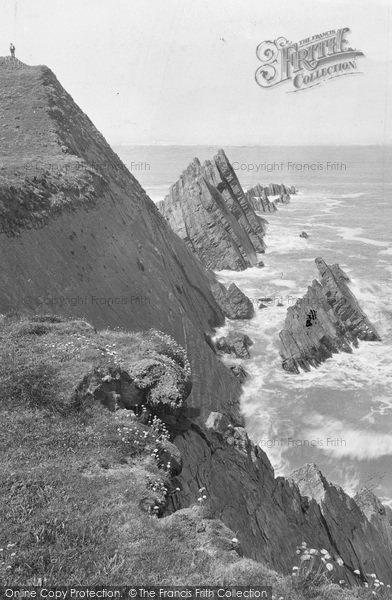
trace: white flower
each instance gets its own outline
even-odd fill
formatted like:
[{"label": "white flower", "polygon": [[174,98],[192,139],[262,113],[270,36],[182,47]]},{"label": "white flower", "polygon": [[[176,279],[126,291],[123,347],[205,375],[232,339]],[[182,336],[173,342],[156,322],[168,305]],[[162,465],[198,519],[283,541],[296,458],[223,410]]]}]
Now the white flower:
[{"label": "white flower", "polygon": [[239,540],[235,537],[231,539],[232,543],[237,544],[239,543]]},{"label": "white flower", "polygon": [[353,571],[355,573],[353,574],[360,575],[360,571],[357,569]]},{"label": "white flower", "polygon": [[345,583],[345,580],[339,580],[339,584],[341,585]]},{"label": "white flower", "polygon": [[325,554],[324,555],[328,554],[328,551],[326,549],[322,549],[320,550],[321,554]]},{"label": "white flower", "polygon": [[298,549],[297,551],[296,549],[296,554],[300,554],[301,552],[302,551]]},{"label": "white flower", "polygon": [[298,571],[298,566],[293,566],[292,570],[294,571]]},{"label": "white flower", "polygon": [[307,546],[306,542],[302,542],[302,544],[301,544],[303,548],[306,548]]},{"label": "white flower", "polygon": [[344,562],[339,556],[336,560],[336,561],[339,566],[343,566],[344,564]]},{"label": "white flower", "polygon": [[328,571],[332,571],[334,567],[333,566],[331,563],[328,563],[327,562],[326,567]]}]

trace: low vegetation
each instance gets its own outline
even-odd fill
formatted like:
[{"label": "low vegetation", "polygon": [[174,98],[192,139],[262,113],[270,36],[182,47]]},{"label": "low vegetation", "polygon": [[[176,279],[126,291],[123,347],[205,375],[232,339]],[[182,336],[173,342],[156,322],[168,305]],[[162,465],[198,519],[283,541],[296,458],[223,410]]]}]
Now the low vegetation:
[{"label": "low vegetation", "polygon": [[[51,317],[15,318],[0,321],[0,411],[2,427],[1,450],[0,582],[4,585],[124,585],[128,584],[197,585],[272,585],[274,598],[288,600],[316,599],[325,600],[350,600],[354,598],[392,597],[382,586],[349,590],[316,576],[313,569],[298,567],[291,576],[283,577],[259,563],[242,557],[239,542],[225,526],[208,516],[208,499],[202,487],[198,505],[160,519],[172,496],[180,492],[173,482],[171,459],[161,451],[170,441],[170,434],[157,416],[152,414],[147,418],[124,409],[111,411],[94,399],[83,402],[75,390],[88,372],[100,367],[104,373],[111,368],[133,364],[150,356],[163,356],[181,366],[187,375],[189,367],[184,351],[169,338],[160,332],[128,333],[117,331],[96,332],[88,323]],[[303,547],[297,559],[308,553]]]}]

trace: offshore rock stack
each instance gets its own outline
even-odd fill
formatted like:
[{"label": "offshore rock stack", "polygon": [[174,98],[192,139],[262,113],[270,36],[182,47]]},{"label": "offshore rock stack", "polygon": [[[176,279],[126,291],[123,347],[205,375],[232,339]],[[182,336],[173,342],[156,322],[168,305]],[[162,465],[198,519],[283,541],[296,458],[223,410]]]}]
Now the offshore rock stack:
[{"label": "offshore rock stack", "polygon": [[352,353],[352,346],[358,346],[358,340],[371,341],[380,341],[381,339],[375,328],[362,310],[347,283],[350,279],[337,264],[330,266],[321,258],[316,258],[316,263],[320,276],[320,282],[315,279],[303,298],[297,301],[293,307],[288,308],[287,314],[283,329],[280,333],[282,365],[286,371],[299,374],[300,368],[308,372],[311,366],[316,367],[335,353],[341,351]]},{"label": "offshore rock stack", "polygon": [[186,244],[198,257],[204,266],[216,270],[228,269],[239,270],[258,265],[257,253],[263,253],[265,249],[264,237],[266,221],[256,215],[253,207],[246,196],[236,175],[224,151],[220,149],[215,157],[202,165],[198,159],[194,159],[175,184],[171,187],[170,192],[163,201],[158,204],[159,209],[172,228]]}]

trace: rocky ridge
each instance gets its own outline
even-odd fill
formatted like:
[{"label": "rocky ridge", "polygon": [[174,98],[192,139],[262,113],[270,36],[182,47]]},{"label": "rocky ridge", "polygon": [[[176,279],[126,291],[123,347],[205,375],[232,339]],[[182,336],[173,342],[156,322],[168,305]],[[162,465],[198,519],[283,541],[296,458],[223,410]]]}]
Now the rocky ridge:
[{"label": "rocky ridge", "polygon": [[242,270],[250,266],[256,266],[259,261],[256,253],[263,253],[265,249],[264,236],[266,222],[256,214],[245,194],[238,179],[223,149],[219,151],[213,159],[202,164],[196,157],[172,187],[164,200],[158,204],[159,209],[172,228],[198,258],[205,267],[217,270],[227,269]]},{"label": "rocky ridge", "polygon": [[287,372],[299,373],[300,368],[309,372],[311,366],[316,367],[335,353],[341,351],[352,353],[352,346],[358,346],[358,340],[371,341],[380,341],[380,337],[375,328],[360,307],[348,284],[349,278],[337,264],[328,266],[322,258],[316,258],[316,263],[320,277],[320,282],[315,279],[303,298],[297,301],[295,305],[288,308],[283,330],[279,333],[280,341],[280,352],[283,360],[282,365]]}]

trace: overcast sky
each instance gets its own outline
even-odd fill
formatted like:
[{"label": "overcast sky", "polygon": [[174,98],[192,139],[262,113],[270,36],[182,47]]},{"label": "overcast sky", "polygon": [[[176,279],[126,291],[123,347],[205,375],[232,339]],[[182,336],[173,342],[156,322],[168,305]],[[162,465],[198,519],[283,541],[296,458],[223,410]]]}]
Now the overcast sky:
[{"label": "overcast sky", "polygon": [[[1,55],[7,54],[9,42],[14,41],[18,58],[29,64],[46,64],[52,69],[66,89],[112,144],[185,144],[245,145],[392,144],[391,116],[392,20],[389,0],[123,0],[0,0],[0,25]],[[299,93],[286,93],[294,88],[291,83],[264,90],[255,83],[254,74],[259,64],[254,51],[260,42],[283,36],[295,42],[315,34],[345,26],[350,27],[349,45],[364,52],[366,57],[357,60],[362,75],[342,77]]]}]

